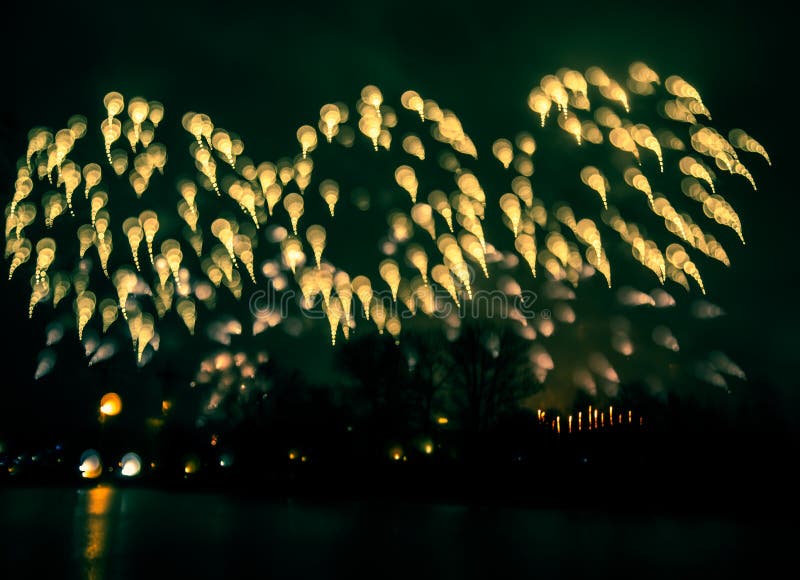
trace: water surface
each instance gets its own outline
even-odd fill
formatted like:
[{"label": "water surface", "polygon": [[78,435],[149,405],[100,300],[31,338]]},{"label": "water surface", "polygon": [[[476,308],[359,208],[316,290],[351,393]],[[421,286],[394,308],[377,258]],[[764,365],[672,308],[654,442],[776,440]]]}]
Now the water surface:
[{"label": "water surface", "polygon": [[452,505],[376,501],[241,498],[217,493],[182,493],[148,489],[100,487],[85,489],[0,489],[0,578],[81,578],[102,579],[163,577],[194,578],[326,578],[330,577],[405,578],[471,578],[581,576],[588,578],[631,576],[674,578],[688,576],[739,577],[746,567],[775,563],[763,550],[777,550],[787,536],[780,528],[722,516],[647,514]]}]

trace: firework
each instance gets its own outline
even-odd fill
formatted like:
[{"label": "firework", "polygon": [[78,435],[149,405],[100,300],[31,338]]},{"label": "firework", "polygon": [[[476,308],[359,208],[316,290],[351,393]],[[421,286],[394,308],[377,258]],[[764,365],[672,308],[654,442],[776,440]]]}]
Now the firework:
[{"label": "firework", "polygon": [[[598,276],[611,288],[616,262],[625,252],[653,276],[653,283],[707,291],[700,269],[707,263],[731,264],[721,241],[705,230],[712,226],[730,230],[744,244],[742,220],[721,192],[729,186],[717,173],[728,173],[757,186],[742,157],[749,153],[770,161],[764,146],[739,128],[722,134],[707,124],[712,117],[698,90],[678,75],[662,78],[644,63],[634,63],[622,84],[595,66],[584,72],[565,68],[543,77],[527,98],[533,117],[516,136],[501,136],[488,147],[473,142],[458,115],[412,90],[402,93],[397,111],[377,86],[364,86],[352,115],[346,103],[324,104],[317,121],[299,126],[287,157],[258,163],[245,156],[245,140],[202,113],[188,112],[181,119],[186,141],[165,145],[159,141],[159,126],[170,120],[162,103],[112,92],[104,96],[104,117],[93,122],[76,115],[58,132],[41,127],[31,130],[6,212],[6,254],[11,279],[33,262],[28,306],[31,317],[48,301],[56,309],[72,308],[79,339],[91,324],[108,333],[121,325],[142,365],[158,347],[160,320],[173,310],[191,334],[199,326],[219,336],[218,293],[241,299],[246,288],[272,287],[301,292],[300,309],[321,308],[335,344],[339,326],[346,340],[357,325],[373,325],[398,340],[410,315],[447,320],[445,303],[459,312],[482,290],[499,289],[514,301],[530,288],[572,298],[554,300],[554,318],[532,317],[517,305],[507,309],[519,332],[534,343],[531,358],[542,380],[554,367],[543,340],[576,322],[576,310],[567,304],[587,281]],[[391,207],[373,206],[368,193],[353,191],[348,207],[336,166],[313,159],[322,148],[334,159],[357,155],[361,164],[385,156],[392,166],[375,188],[391,191]],[[343,234],[337,223],[354,217],[371,222],[365,231],[389,224],[378,244],[383,255],[365,270],[362,260],[346,261],[375,239],[358,239],[358,230]],[[620,382],[611,364],[589,356],[585,369],[573,372],[572,383],[596,391],[597,381]],[[626,308],[657,307],[674,290],[647,293],[630,287],[617,296]],[[561,170],[554,185],[537,179],[548,167],[537,164],[538,154],[579,159],[573,169]],[[606,343],[625,357],[637,352],[629,328],[611,322]],[[656,326],[651,335],[655,345],[678,352],[679,342],[667,326]],[[717,356],[703,368],[743,375],[734,362]],[[101,132],[105,151],[89,151],[83,139],[88,130]],[[194,169],[193,178],[173,180],[171,165]],[[45,356],[36,376],[50,372],[55,356]],[[69,157],[77,151],[90,162],[81,167]],[[109,342],[102,357],[112,356],[116,348]],[[716,307],[709,303],[698,310],[710,314]],[[654,112],[651,94],[662,98]],[[647,225],[633,220],[650,213]]]}]

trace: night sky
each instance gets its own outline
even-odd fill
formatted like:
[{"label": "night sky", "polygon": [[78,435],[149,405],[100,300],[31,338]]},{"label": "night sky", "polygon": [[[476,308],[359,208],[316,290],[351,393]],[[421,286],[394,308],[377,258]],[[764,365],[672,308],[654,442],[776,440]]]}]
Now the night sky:
[{"label": "night sky", "polygon": [[[256,162],[294,153],[296,127],[316,120],[321,104],[341,100],[354,103],[362,86],[374,83],[394,103],[410,87],[455,111],[484,155],[495,138],[535,127],[525,98],[540,77],[566,65],[581,70],[596,64],[621,79],[630,61],[644,60],[662,75],[679,74],[695,85],[714,114],[714,127],[743,127],[766,147],[774,163],[770,169],[753,155],[748,163],[760,187],[756,193],[744,186],[725,194],[741,217],[748,244],[743,248],[726,237],[732,268],[706,267],[703,272],[710,299],[729,314],[702,327],[694,320],[671,320],[673,328],[726,352],[745,369],[750,381],[734,385],[741,405],[751,408],[758,425],[777,421],[792,426],[798,402],[796,356],[798,319],[794,296],[797,202],[795,94],[789,91],[796,69],[784,30],[790,19],[762,3],[637,3],[630,5],[591,3],[589,9],[573,3],[459,3],[453,6],[381,3],[275,6],[196,1],[179,8],[176,3],[103,3],[94,7],[17,3],[2,27],[4,89],[0,98],[0,174],[7,200],[12,194],[16,159],[25,152],[27,130],[36,125],[61,126],[71,114],[87,114],[92,132],[103,113],[102,98],[109,90],[160,100],[167,108],[166,126],[186,142],[177,122],[184,110],[207,111],[218,125],[241,134]],[[27,280],[0,283],[5,339],[0,404],[0,432],[35,421],[51,426],[69,424],[67,416],[87,414],[95,399],[73,393],[132,389],[142,380],[169,381],[169,373],[197,361],[174,348],[139,374],[129,365],[117,363],[87,370],[75,336],[64,337],[55,373],[38,383],[32,378],[48,317],[26,320]],[[317,332],[301,340],[262,338],[273,357],[282,357],[291,367],[313,352],[313,380],[334,380],[324,321]],[[616,275],[635,277],[636,264],[629,258]],[[344,168],[345,182],[359,167]],[[115,241],[115,251],[124,251],[123,240]]]}]

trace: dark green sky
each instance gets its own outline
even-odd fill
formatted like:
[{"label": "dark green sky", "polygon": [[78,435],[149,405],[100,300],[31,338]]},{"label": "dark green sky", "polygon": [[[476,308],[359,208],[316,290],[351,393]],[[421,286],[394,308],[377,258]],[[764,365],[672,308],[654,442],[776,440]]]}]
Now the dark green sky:
[{"label": "dark green sky", "polygon": [[[10,197],[15,159],[24,151],[26,130],[37,124],[57,125],[76,112],[97,116],[102,95],[111,89],[164,101],[171,119],[188,109],[210,112],[218,125],[246,134],[264,160],[286,154],[299,124],[315,118],[320,104],[341,99],[353,102],[363,84],[375,83],[395,99],[405,89],[414,88],[457,112],[474,140],[485,149],[496,137],[515,133],[526,113],[525,96],[540,77],[564,65],[582,69],[595,63],[620,77],[630,61],[642,59],[664,74],[679,73],[698,87],[721,128],[743,126],[765,145],[773,158],[772,171],[758,165],[759,192],[742,190],[731,200],[741,216],[749,246],[732,250],[733,268],[707,277],[713,296],[730,314],[709,340],[725,339],[724,349],[749,372],[754,399],[784,410],[797,403],[797,375],[793,364],[798,326],[792,279],[785,256],[795,245],[797,204],[794,154],[796,97],[780,86],[792,56],[787,49],[787,19],[763,3],[650,3],[614,4],[526,3],[390,4],[378,2],[329,6],[262,6],[199,1],[180,8],[176,3],[84,5],[77,8],[17,4],[5,27],[20,29],[3,35],[5,89],[0,99],[2,183]],[[37,397],[49,396],[30,379],[42,341],[41,324],[26,323],[21,285],[0,284],[6,332],[20,337],[3,352],[5,372],[0,419],[30,410]],[[82,388],[77,384],[58,386],[50,382],[46,389],[64,389],[55,400],[69,401],[68,390]],[[100,375],[79,371],[73,381],[104,379]],[[80,355],[76,346],[61,358]],[[135,374],[124,380],[135,384]]]}]

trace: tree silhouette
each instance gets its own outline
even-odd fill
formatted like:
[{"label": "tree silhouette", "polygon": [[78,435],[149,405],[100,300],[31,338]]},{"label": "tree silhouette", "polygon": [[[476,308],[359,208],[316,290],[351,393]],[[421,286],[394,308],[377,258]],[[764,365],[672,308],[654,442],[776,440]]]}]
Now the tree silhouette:
[{"label": "tree silhouette", "polygon": [[465,430],[475,436],[490,430],[500,416],[516,409],[520,399],[532,393],[536,388],[529,358],[530,343],[517,335],[507,324],[488,320],[466,322],[449,350],[449,368],[447,373],[454,399],[461,402]]},{"label": "tree silhouette", "polygon": [[482,320],[465,322],[456,338],[450,342],[441,332],[406,331],[399,347],[386,337],[372,335],[351,341],[342,348],[338,359],[341,369],[354,379],[363,398],[362,405],[373,440],[382,441],[418,435],[434,436],[436,430],[435,419],[439,414],[455,420],[448,428],[464,432],[467,446],[473,447],[493,428],[501,417],[517,411],[520,400],[534,392],[536,388],[529,358],[530,342],[520,337],[503,321]]}]

